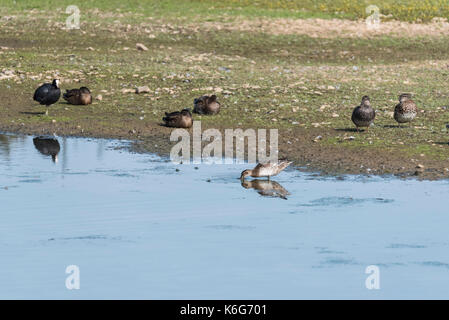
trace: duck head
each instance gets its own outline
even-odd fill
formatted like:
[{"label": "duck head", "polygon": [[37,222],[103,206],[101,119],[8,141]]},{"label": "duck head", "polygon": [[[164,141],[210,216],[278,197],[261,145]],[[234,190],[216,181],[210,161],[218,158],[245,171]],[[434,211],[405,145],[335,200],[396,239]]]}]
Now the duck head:
[{"label": "duck head", "polygon": [[190,109],[186,108],[185,110],[184,108],[181,112],[182,115],[185,116],[191,117],[192,115]]},{"label": "duck head", "polygon": [[86,87],[81,87],[80,90],[81,93],[90,94],[91,93],[90,90]]},{"label": "duck head", "polygon": [[251,170],[247,169],[248,170],[244,170],[241,174],[240,179],[242,180],[246,179],[244,178],[251,175]]},{"label": "duck head", "polygon": [[60,80],[59,79],[55,79],[52,81],[52,85],[57,88],[59,88],[60,84]]},{"label": "duck head", "polygon": [[216,102],[217,98],[217,96],[215,95],[210,96],[207,100],[208,105],[209,104],[215,102]]},{"label": "duck head", "polygon": [[207,101],[208,96],[203,96],[199,98],[195,98],[194,101],[194,106],[197,108],[201,108],[205,106]]},{"label": "duck head", "polygon": [[217,103],[217,96],[215,95],[208,96],[206,95],[204,96],[202,96],[199,98],[194,99],[194,106],[197,108],[202,108],[208,106],[213,103]]},{"label": "duck head", "polygon": [[403,93],[405,94],[401,94],[399,97],[399,102],[403,103],[404,102],[410,100],[411,100],[412,96],[412,95],[408,93]]},{"label": "duck head", "polygon": [[366,96],[366,95],[362,97],[362,99],[361,104],[365,106],[370,106],[370,100],[369,96]]}]

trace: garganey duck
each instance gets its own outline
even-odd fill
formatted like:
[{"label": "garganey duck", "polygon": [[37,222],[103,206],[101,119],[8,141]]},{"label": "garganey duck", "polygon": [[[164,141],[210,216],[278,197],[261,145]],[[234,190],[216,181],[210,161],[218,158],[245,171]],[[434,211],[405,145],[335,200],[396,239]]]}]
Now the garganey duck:
[{"label": "garganey duck", "polygon": [[281,161],[277,163],[275,163],[269,162],[264,164],[260,163],[253,169],[252,170],[248,169],[243,171],[241,174],[240,178],[241,180],[246,179],[244,178],[248,176],[255,177],[268,177],[268,179],[272,176],[274,176],[278,174],[290,165],[293,162],[285,161]]},{"label": "garganey duck", "polygon": [[183,109],[182,111],[178,111],[170,113],[165,113],[165,117],[162,119],[167,127],[185,128],[189,128],[193,125],[193,120],[192,115],[189,109]]},{"label": "garganey duck", "polygon": [[417,115],[417,111],[418,113],[417,107],[415,103],[411,98],[412,98],[411,94],[401,94],[399,97],[399,104],[396,105],[394,112],[394,119],[398,122],[399,126],[403,123],[410,123]]},{"label": "garganey duck", "polygon": [[352,116],[352,120],[356,127],[358,132],[360,127],[365,127],[369,128],[369,127],[373,122],[375,118],[375,112],[370,103],[370,98],[367,96],[363,96],[362,100],[360,105],[353,110]]},{"label": "garganey duck", "polygon": [[92,103],[92,96],[90,90],[86,87],[81,87],[80,89],[76,89],[66,90],[66,92],[63,96],[63,97],[69,104],[76,105],[87,105]]},{"label": "garganey duck", "polygon": [[196,99],[194,99],[194,108],[193,112],[195,113],[209,115],[213,115],[219,113],[220,109],[220,104],[217,100],[217,99],[216,95],[208,96],[207,95]]}]

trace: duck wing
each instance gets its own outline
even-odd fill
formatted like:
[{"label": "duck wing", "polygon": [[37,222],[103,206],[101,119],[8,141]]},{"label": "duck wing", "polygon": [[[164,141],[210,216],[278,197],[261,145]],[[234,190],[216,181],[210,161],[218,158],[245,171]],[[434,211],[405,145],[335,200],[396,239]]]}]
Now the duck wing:
[{"label": "duck wing", "polygon": [[51,86],[52,88],[51,84],[44,84],[42,85],[36,89],[33,98],[33,100],[37,101],[41,103],[49,93]]},{"label": "duck wing", "polygon": [[181,112],[177,111],[169,113],[166,112],[164,117],[162,119],[166,124],[168,126],[177,126],[177,123],[181,120],[182,116]]},{"label": "duck wing", "polygon": [[364,121],[368,122],[369,121],[373,121],[375,117],[375,113],[374,109],[370,107],[368,108],[359,106],[354,109],[352,116],[352,118],[351,118],[353,122],[358,121]]},{"label": "duck wing", "polygon": [[165,116],[163,119],[164,121],[168,121],[177,119],[181,117],[181,112],[177,111],[175,112],[167,113],[166,111]]},{"label": "duck wing", "polygon": [[63,94],[63,98],[67,101],[72,104],[78,104],[80,96],[80,90],[78,89],[72,89],[70,90],[66,90],[66,93]]}]

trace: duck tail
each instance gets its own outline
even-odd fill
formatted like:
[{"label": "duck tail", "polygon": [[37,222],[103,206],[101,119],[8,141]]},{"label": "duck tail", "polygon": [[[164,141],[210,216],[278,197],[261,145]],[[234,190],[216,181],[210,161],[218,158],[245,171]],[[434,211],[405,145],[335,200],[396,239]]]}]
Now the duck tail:
[{"label": "duck tail", "polygon": [[291,164],[292,164],[292,161],[280,161],[279,163],[279,167],[280,171],[284,170],[286,168]]}]

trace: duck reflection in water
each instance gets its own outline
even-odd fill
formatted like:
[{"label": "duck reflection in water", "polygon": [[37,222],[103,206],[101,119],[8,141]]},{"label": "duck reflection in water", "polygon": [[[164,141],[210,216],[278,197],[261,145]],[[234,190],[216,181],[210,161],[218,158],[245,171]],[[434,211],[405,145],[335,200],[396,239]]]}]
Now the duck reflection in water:
[{"label": "duck reflection in water", "polygon": [[265,197],[278,197],[287,200],[287,196],[291,194],[281,185],[275,181],[263,179],[255,179],[253,180],[242,180],[241,183],[242,186],[247,189],[255,189],[261,195]]},{"label": "duck reflection in water", "polygon": [[36,149],[42,154],[46,156],[51,156],[54,163],[58,163],[58,154],[60,151],[60,145],[57,139],[52,137],[36,137],[33,139],[33,143]]}]

